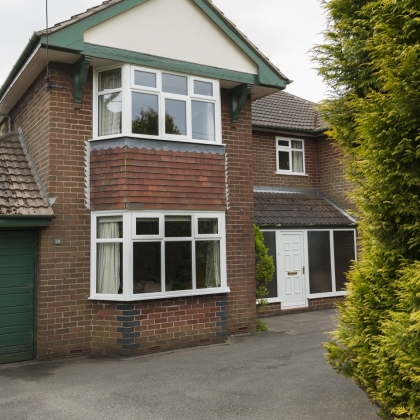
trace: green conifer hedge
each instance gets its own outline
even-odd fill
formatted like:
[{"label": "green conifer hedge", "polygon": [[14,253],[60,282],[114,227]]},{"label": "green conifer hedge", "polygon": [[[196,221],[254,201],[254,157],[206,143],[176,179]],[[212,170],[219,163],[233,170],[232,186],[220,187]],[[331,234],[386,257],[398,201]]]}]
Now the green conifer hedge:
[{"label": "green conifer hedge", "polygon": [[352,377],[395,419],[420,419],[420,4],[418,0],[321,0],[328,14],[329,26],[325,33],[325,43],[314,48],[314,59],[331,90],[330,98],[321,106],[321,113],[331,129],[329,134],[336,139],[345,153],[347,165],[347,176],[356,184],[352,196],[358,207],[360,258],[349,274],[348,297],[340,308],[339,325],[333,336],[334,340],[326,345],[329,362],[340,371]]}]

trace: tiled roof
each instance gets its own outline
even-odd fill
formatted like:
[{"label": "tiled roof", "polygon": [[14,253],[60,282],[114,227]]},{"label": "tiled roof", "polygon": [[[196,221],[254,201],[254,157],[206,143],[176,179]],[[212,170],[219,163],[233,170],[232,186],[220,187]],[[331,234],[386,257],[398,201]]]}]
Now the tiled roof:
[{"label": "tiled roof", "polygon": [[53,211],[48,202],[48,199],[37,179],[37,175],[29,157],[25,152],[19,133],[12,133],[0,135],[0,215],[24,215],[28,216],[47,215],[53,215]]},{"label": "tiled roof", "polygon": [[319,193],[320,192],[255,192],[254,195],[255,224],[260,225],[295,226],[334,226],[341,225],[346,226],[353,225],[356,223],[347,216],[328,200]]},{"label": "tiled roof", "polygon": [[325,124],[323,124],[318,113],[315,109],[316,104],[283,91],[279,91],[270,95],[256,100],[252,102],[252,121],[253,125],[264,126],[268,128],[278,128],[308,131],[313,132],[321,132],[325,130]]}]

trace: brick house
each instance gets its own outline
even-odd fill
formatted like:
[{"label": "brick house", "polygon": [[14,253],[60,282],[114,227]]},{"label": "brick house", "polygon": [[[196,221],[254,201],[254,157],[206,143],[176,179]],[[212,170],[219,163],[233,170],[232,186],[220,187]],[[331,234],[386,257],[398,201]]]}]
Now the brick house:
[{"label": "brick house", "polygon": [[328,308],[345,295],[345,273],[349,270],[351,261],[356,259],[356,221],[343,209],[354,210],[346,194],[352,188],[344,176],[342,155],[332,141],[326,137],[324,127],[315,109],[315,104],[282,91],[270,95],[252,102],[254,177],[255,223],[262,228],[265,242],[276,264],[276,271],[272,281],[268,284],[270,305],[265,308],[265,315],[281,314],[288,311]]},{"label": "brick house", "polygon": [[[338,232],[354,231],[354,224],[321,190],[343,206],[338,183],[331,180],[339,171],[337,158],[316,123],[294,127],[266,121],[264,100],[282,102],[278,94],[290,81],[208,0],[110,0],[48,30],[34,34],[0,91],[0,135],[2,181],[0,215],[0,363],[36,358],[40,360],[84,354],[103,355],[133,355],[224,341],[228,334],[254,330],[256,317],[253,226],[255,201],[255,221],[263,227],[271,252],[285,230],[299,236],[303,247],[325,245],[325,232],[334,239]],[[312,231],[306,223],[281,227],[264,212],[267,198],[293,202],[285,188],[300,188],[292,194],[306,204],[311,199],[311,210],[326,211],[334,222]],[[284,308],[313,306],[314,296],[304,291],[304,301],[287,305],[279,290],[271,290],[272,313]],[[344,292],[335,290],[314,297],[324,301]],[[309,269],[315,274],[315,269],[309,252]],[[251,100],[256,106],[251,118]],[[310,111],[300,111],[304,120]]]}]

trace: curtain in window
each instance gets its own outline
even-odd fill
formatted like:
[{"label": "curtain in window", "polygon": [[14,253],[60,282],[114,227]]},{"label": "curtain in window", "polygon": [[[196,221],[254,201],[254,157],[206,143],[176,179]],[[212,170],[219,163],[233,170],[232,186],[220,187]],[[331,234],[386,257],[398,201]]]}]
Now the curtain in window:
[{"label": "curtain in window", "polygon": [[198,101],[192,101],[192,128],[193,132],[192,135],[193,139],[211,141],[215,141],[215,107],[213,103],[204,102]]},{"label": "curtain in window", "polygon": [[[98,246],[97,282],[97,293],[106,294],[118,294],[120,286],[121,248],[122,243],[100,243]],[[103,222],[98,224],[98,239],[111,238],[119,238],[119,226],[118,222]]]},{"label": "curtain in window", "polygon": [[303,172],[303,152],[297,151],[292,151],[292,172],[304,173]]},{"label": "curtain in window", "polygon": [[[221,283],[220,278],[220,241],[208,241],[207,256],[206,268],[205,287],[220,287]],[[218,223],[216,219],[212,225],[212,232],[210,233],[217,234],[218,232]]]},{"label": "curtain in window", "polygon": [[[99,135],[102,136],[122,133],[122,92],[114,92],[112,93],[106,93],[98,97],[99,115]],[[122,87],[121,69],[115,69],[99,73],[99,91],[101,92],[112,89],[118,89]]]}]

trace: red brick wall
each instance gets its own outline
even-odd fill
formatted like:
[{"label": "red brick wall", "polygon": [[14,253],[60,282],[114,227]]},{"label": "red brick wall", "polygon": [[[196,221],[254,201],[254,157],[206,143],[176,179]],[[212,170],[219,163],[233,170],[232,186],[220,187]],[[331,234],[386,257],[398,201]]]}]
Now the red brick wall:
[{"label": "red brick wall", "polygon": [[256,319],[255,312],[255,271],[254,222],[253,175],[252,171],[253,160],[251,113],[251,106],[249,97],[241,112],[237,123],[233,128],[231,122],[231,104],[229,91],[222,89],[222,119],[223,141],[226,146],[227,159],[228,199],[228,209],[226,213],[227,267],[227,277],[231,290],[227,300],[228,332],[249,331],[255,328]]},{"label": "red brick wall", "polygon": [[304,140],[305,157],[305,166],[306,176],[294,175],[284,175],[276,174],[276,141],[275,143],[276,133],[264,132],[254,130],[252,134],[253,140],[253,153],[254,185],[257,186],[285,187],[300,188],[319,188],[319,177],[317,159],[317,139],[296,135],[288,135],[285,137],[295,138]]},{"label": "red brick wall", "polygon": [[311,311],[327,309],[331,309],[336,307],[338,302],[342,302],[345,298],[342,296],[337,297],[315,298],[308,299],[308,307],[287,309],[282,310],[281,303],[272,303],[264,307],[264,309],[258,312],[257,316],[262,318],[267,317],[273,316],[293,314]]},{"label": "red brick wall", "polygon": [[345,210],[355,208],[346,195],[352,188],[352,184],[346,179],[344,174],[345,166],[343,159],[343,155],[332,139],[322,138],[318,144],[318,153],[320,182],[320,188],[324,193]]},{"label": "red brick wall", "polygon": [[94,353],[100,355],[126,355],[141,354],[178,348],[204,345],[223,342],[226,338],[226,296],[212,295],[208,296],[168,299],[122,304],[98,302],[93,304],[93,320],[92,345]]},{"label": "red brick wall", "polygon": [[179,152],[159,150],[153,150],[124,147],[125,148],[94,150],[91,154],[91,210],[114,209],[124,209],[127,203],[143,203],[145,210],[159,209],[196,210],[226,210],[225,159],[223,155],[192,152]]},{"label": "red brick wall", "polygon": [[52,93],[48,93],[45,89],[45,82],[44,80],[47,72],[43,71],[9,114],[13,117],[13,131],[17,131],[21,128],[30,147],[31,153],[37,166],[38,171],[44,183],[47,185],[49,180],[49,166],[50,124],[50,118],[51,116],[49,107]]},{"label": "red brick wall", "polygon": [[[90,75],[83,92],[82,109],[76,111],[73,107],[73,83],[74,71],[71,65],[50,64],[52,84],[67,85],[65,90],[54,89],[50,92],[45,92],[44,73],[39,76],[37,80],[11,112],[15,122],[15,130],[21,127],[41,176],[48,190],[50,197],[58,197],[53,209],[56,216],[50,227],[41,231],[38,253],[37,294],[37,359],[50,358],[49,349],[52,357],[59,357],[91,352],[91,305],[86,298],[89,294],[90,215],[84,204],[84,141],[91,138],[91,126],[92,84]],[[53,245],[53,238],[62,238],[62,245]]]}]

